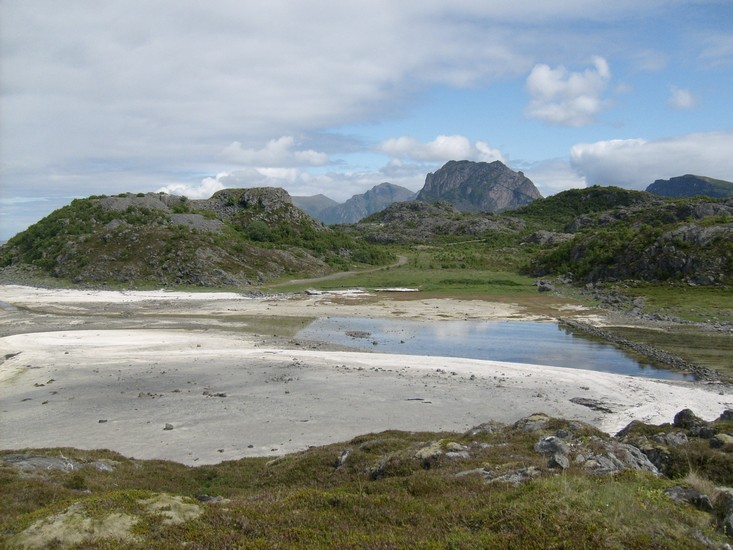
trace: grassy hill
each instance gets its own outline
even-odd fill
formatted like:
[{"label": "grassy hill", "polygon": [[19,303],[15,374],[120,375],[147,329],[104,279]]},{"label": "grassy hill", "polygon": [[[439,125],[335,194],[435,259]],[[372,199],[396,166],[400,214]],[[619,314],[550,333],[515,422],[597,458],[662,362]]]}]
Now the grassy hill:
[{"label": "grassy hill", "polygon": [[264,281],[285,274],[322,274],[360,264],[380,264],[391,260],[390,253],[326,227],[293,206],[289,196],[281,189],[223,190],[207,200],[198,201],[162,194],[122,194],[115,197],[92,197],[73,201],[9,240],[0,250],[0,266],[31,266],[48,275],[78,283],[113,283],[143,285],[241,286]]}]

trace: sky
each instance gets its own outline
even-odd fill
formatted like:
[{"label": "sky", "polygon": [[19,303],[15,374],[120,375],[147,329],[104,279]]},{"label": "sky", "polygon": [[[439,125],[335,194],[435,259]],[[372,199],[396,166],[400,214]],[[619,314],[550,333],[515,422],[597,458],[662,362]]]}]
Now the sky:
[{"label": "sky", "polygon": [[655,180],[692,173],[733,181],[733,0],[338,0],[207,0],[1,0],[0,5],[0,240],[5,240],[77,197],[126,192],[165,192],[203,199],[226,187],[278,186],[295,195],[324,194],[340,202],[385,181],[419,191],[427,175],[451,160],[500,161],[530,177],[544,197],[566,189],[599,184],[643,189]]}]

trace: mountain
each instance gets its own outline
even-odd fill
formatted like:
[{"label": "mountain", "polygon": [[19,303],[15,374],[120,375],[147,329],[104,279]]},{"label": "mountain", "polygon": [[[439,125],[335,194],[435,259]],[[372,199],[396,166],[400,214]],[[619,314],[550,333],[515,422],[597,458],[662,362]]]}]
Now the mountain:
[{"label": "mountain", "polygon": [[400,186],[385,182],[374,187],[365,193],[353,196],[344,203],[324,209],[315,217],[328,224],[345,224],[354,223],[374,213],[381,211],[393,203],[413,200],[416,196],[413,191]]},{"label": "mountain", "polygon": [[449,202],[461,211],[478,212],[500,212],[524,206],[541,197],[539,192],[531,181],[521,172],[514,172],[498,160],[491,163],[467,161],[450,161],[434,173],[427,174],[423,189],[418,193],[416,200],[431,202],[442,200]]},{"label": "mountain", "polygon": [[687,174],[687,175],[671,178],[668,180],[658,179],[647,187],[645,191],[658,195],[672,197],[682,197],[705,196],[717,198],[726,198],[733,197],[733,182],[724,181],[702,176]]},{"label": "mountain", "polygon": [[324,210],[331,207],[338,206],[338,202],[322,194],[311,196],[291,196],[293,204],[314,218],[318,219],[318,215]]},{"label": "mountain", "polygon": [[389,261],[390,254],[325,226],[294,206],[287,191],[277,188],[223,189],[206,200],[194,200],[162,193],[134,194],[126,193],[111,197],[97,196],[73,201],[12,238],[0,248],[0,267],[9,269],[30,267],[45,275],[79,283],[232,286],[248,285],[289,273],[321,275],[336,269],[348,269],[352,262],[377,263]]}]

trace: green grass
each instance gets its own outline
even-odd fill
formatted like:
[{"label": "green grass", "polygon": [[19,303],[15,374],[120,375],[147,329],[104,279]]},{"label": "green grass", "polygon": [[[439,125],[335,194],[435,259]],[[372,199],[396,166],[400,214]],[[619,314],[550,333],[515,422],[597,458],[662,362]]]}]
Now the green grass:
[{"label": "green grass", "polygon": [[671,285],[657,285],[637,283],[632,286],[628,286],[620,290],[627,295],[643,297],[647,300],[645,307],[649,311],[678,317],[685,320],[703,322],[733,321],[733,292],[715,287],[690,286],[681,284]]},{"label": "green grass", "polygon": [[[33,451],[85,461],[101,459],[113,460],[117,468],[111,473],[88,468],[73,472],[46,470],[23,473],[1,465],[0,542],[7,542],[38,520],[66,511],[73,503],[84,515],[104,520],[106,514],[119,513],[141,518],[133,530],[138,539],[126,541],[125,548],[192,548],[403,548],[650,548],[698,548],[700,532],[720,546],[725,538],[715,532],[711,516],[665,497],[662,489],[685,481],[671,481],[635,471],[613,476],[593,476],[575,465],[563,473],[549,470],[533,445],[541,435],[571,425],[554,419],[545,432],[528,432],[509,428],[480,435],[391,431],[360,436],[348,441],[274,459],[254,458],[192,468],[171,462],[131,460],[107,451],[81,451],[72,449]],[[198,504],[204,514],[177,525],[165,525],[162,516],[138,510],[138,503],[160,493],[192,497],[202,494],[226,497],[227,502]],[[696,484],[703,484],[708,468],[730,469],[725,454],[693,442],[687,456],[679,459],[679,478],[690,479],[688,463],[696,467]],[[455,473],[480,468],[504,472],[531,465],[540,469],[541,476],[518,486],[502,483],[487,484],[478,474],[456,477]],[[414,452],[432,441],[446,449],[450,441],[471,446],[468,459],[418,458]],[[110,539],[84,542],[82,548],[115,548],[120,544]],[[577,425],[573,428],[578,445],[598,431]],[[339,466],[338,458],[347,448],[352,454]]]}]

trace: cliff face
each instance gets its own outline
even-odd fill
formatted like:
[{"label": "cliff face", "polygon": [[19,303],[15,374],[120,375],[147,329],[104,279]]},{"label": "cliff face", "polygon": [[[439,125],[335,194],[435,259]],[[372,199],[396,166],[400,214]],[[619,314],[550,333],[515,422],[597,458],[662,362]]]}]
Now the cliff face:
[{"label": "cliff face", "polygon": [[515,172],[499,161],[490,163],[466,161],[450,161],[437,171],[427,175],[424,186],[415,199],[427,202],[442,200],[449,202],[461,211],[478,212],[498,212],[515,209],[542,197],[532,182],[521,172]]},{"label": "cliff face", "polygon": [[702,196],[708,196],[716,198],[726,198],[733,197],[733,182],[718,180],[712,178],[687,174],[687,175],[671,178],[668,180],[658,179],[647,187],[646,191],[656,195],[681,198],[685,197]]},{"label": "cliff face", "polygon": [[395,202],[409,201],[414,199],[415,193],[403,187],[389,183],[381,183],[365,193],[353,197],[342,204],[327,208],[319,213],[317,218],[328,224],[345,224],[354,223],[370,215],[383,210]]}]

